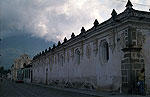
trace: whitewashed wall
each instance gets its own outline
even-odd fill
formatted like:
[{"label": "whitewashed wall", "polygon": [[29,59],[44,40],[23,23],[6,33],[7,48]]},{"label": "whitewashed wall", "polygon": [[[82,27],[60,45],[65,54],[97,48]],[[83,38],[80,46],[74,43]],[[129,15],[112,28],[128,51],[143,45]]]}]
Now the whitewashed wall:
[{"label": "whitewashed wall", "polygon": [[140,29],[140,30],[144,36],[145,42],[143,46],[143,48],[141,52],[143,53],[145,61],[145,72],[146,78],[145,79],[146,83],[145,81],[147,89],[150,94],[150,26],[148,27],[146,28],[148,29]]},{"label": "whitewashed wall", "polygon": [[[114,27],[111,23],[114,20],[110,21],[107,25],[104,24],[102,28],[100,27],[96,29],[97,28],[92,28],[91,30],[87,31],[86,32],[87,35],[81,34],[69,40],[65,43],[62,44],[49,52],[46,53],[46,55],[42,55],[32,61],[33,67],[33,81],[39,83],[43,83],[52,84],[53,82],[57,82],[60,84],[64,84],[68,82],[72,83],[80,83],[84,84],[89,83],[95,88],[101,90],[106,90],[110,91],[115,90],[119,90],[122,85],[122,67],[120,66],[123,66],[122,62],[124,58],[125,52],[123,52],[122,48],[126,48],[126,40],[129,40],[124,36],[122,36],[122,33],[129,33],[125,31],[129,31],[129,28],[134,28],[137,34],[138,30],[140,30],[144,36],[145,40],[144,39],[145,43],[141,46],[141,50],[139,53],[144,55],[144,63],[146,71],[145,70],[146,78],[146,84],[149,89],[150,85],[149,83],[150,81],[150,70],[149,72],[150,66],[150,48],[149,50],[150,44],[150,26],[147,24],[142,25],[143,27],[142,29],[141,25],[136,25],[141,23],[137,22],[139,19],[137,21],[133,21],[129,22],[128,20],[121,22]],[[107,42],[109,47],[109,60],[105,62],[104,63],[103,57],[106,57],[102,54],[105,53],[100,49],[104,48],[102,46],[103,41]],[[133,67],[135,73],[139,70],[142,68],[137,68]],[[80,58],[77,58],[77,50],[79,50],[80,54],[79,53]],[[138,37],[135,41],[138,42],[142,40],[138,39]],[[135,64],[132,64],[128,63],[128,65],[132,65],[135,66]],[[129,68],[125,69],[128,73]],[[139,45],[135,45],[136,48]],[[131,53],[129,54],[134,54],[135,52]],[[122,17],[125,18],[124,15]],[[135,58],[137,57],[133,57],[133,59]],[[120,16],[119,18],[121,18],[121,15]]]}]

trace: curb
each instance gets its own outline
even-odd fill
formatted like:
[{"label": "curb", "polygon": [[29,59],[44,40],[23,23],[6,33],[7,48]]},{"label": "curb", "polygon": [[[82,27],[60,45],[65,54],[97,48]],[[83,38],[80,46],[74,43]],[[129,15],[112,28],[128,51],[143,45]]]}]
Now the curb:
[{"label": "curb", "polygon": [[109,92],[105,93],[99,93],[101,92],[97,93],[95,92],[97,91],[87,90],[80,89],[68,88],[64,88],[60,87],[52,86],[42,84],[30,83],[26,83],[29,84],[38,86],[45,87],[55,89],[65,91],[78,93],[88,95],[100,97],[106,97],[114,95],[119,95],[121,94],[113,93],[107,93]]},{"label": "curb", "polygon": [[[142,97],[140,95],[136,95],[126,94],[115,93],[105,92],[101,92],[89,90],[77,89],[71,88],[67,88],[52,86],[42,84],[32,83],[25,83],[28,84],[34,85],[38,86],[50,88],[64,91],[73,92],[82,94],[94,96],[99,97]],[[147,96],[143,96],[146,97],[150,97],[150,95],[145,95]]]}]

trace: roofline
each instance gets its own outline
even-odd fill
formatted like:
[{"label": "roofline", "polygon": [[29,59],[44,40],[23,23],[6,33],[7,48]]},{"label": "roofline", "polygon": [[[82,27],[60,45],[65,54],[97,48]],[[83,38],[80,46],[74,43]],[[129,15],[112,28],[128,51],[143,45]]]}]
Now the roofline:
[{"label": "roofline", "polygon": [[[127,8],[121,13],[120,13],[114,17],[111,17],[105,21],[99,24],[98,25],[96,28],[94,26],[86,31],[84,32],[86,33],[81,33],[73,38],[71,38],[65,42],[62,43],[59,47],[57,46],[49,52],[45,52],[47,53],[44,55],[39,56],[39,57],[49,55],[49,53],[52,53],[53,54],[57,48],[57,52],[58,51],[59,51],[58,49],[61,49],[59,48],[63,49],[62,47],[75,40],[79,40],[79,38],[82,38],[88,34],[90,34],[94,29],[98,30],[100,29],[104,29],[102,28],[108,26],[109,28],[111,24],[112,27],[111,23],[116,23],[121,21],[122,22],[132,17],[136,18],[140,18],[142,17],[147,19],[150,20],[150,12],[144,11],[136,10],[132,8]],[[148,22],[150,22],[149,20]]]}]

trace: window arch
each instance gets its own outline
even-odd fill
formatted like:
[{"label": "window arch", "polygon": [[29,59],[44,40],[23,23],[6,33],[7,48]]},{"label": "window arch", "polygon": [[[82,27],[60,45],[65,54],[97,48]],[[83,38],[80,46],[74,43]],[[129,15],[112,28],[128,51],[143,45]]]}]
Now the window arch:
[{"label": "window arch", "polygon": [[75,63],[79,65],[80,63],[80,53],[79,49],[76,49],[75,52]]},{"label": "window arch", "polygon": [[102,64],[106,63],[109,59],[109,46],[107,41],[106,40],[102,40],[100,44],[100,50],[99,48],[100,51],[99,52],[100,60]]}]

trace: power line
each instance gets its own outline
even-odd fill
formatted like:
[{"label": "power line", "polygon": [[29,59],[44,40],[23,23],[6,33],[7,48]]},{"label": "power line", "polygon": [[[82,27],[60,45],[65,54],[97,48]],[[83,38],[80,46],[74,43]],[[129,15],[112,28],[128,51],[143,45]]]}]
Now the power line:
[{"label": "power line", "polygon": [[[132,4],[143,6],[150,7],[150,5],[147,5],[138,3],[134,3]],[[118,1],[122,2],[126,2],[128,1],[120,0],[115,0]]]}]

